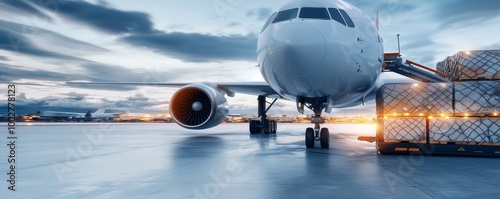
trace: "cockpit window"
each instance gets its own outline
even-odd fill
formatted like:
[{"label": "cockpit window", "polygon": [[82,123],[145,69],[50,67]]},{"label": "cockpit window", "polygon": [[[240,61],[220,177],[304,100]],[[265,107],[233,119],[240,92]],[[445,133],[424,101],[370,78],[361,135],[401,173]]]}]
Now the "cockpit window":
[{"label": "cockpit window", "polygon": [[344,18],[346,22],[348,27],[350,27],[354,28],[355,26],[351,18],[350,17],[344,10],[340,9],[339,10],[340,12]]},{"label": "cockpit window", "polygon": [[272,14],[263,27],[261,31],[262,32],[269,26],[272,20],[273,20],[277,13],[276,12]]},{"label": "cockpit window", "polygon": [[302,7],[300,13],[299,18],[315,19],[330,20],[330,17],[326,8],[320,8],[306,7]]},{"label": "cockpit window", "polygon": [[347,25],[342,16],[338,10],[339,9],[334,8],[330,8],[328,9],[330,13],[332,19],[344,25],[344,26],[348,26]]},{"label": "cockpit window", "polygon": [[294,8],[294,9],[285,10],[278,12],[278,13],[274,19],[272,23],[276,23],[279,22],[293,19],[297,17],[298,12],[298,8]]}]

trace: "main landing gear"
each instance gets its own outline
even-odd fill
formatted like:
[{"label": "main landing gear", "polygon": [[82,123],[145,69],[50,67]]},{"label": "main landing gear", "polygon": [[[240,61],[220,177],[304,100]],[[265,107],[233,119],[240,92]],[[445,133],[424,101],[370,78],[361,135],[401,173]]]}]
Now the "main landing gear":
[{"label": "main landing gear", "polygon": [[315,148],[315,141],[320,141],[321,148],[329,148],[330,139],[329,132],[329,128],[320,128],[320,124],[326,123],[325,122],[321,115],[322,112],[325,107],[326,100],[325,98],[315,99],[308,99],[307,101],[303,98],[299,98],[297,101],[297,107],[300,113],[304,113],[304,106],[312,110],[313,110],[314,114],[311,118],[311,123],[315,124],[314,128],[307,128],[305,134],[305,144],[307,148]]},{"label": "main landing gear", "polygon": [[277,123],[275,120],[271,120],[267,119],[267,115],[266,115],[268,111],[277,100],[276,98],[272,103],[270,103],[269,107],[266,107],[266,97],[264,96],[259,96],[258,99],[258,114],[259,120],[254,120],[250,121],[249,128],[251,134],[265,133],[266,134],[276,134],[277,130]]}]

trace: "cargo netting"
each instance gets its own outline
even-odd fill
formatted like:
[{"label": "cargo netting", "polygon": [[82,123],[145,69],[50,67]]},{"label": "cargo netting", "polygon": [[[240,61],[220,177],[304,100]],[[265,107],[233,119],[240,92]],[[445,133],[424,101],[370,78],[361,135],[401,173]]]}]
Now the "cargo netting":
[{"label": "cargo netting", "polygon": [[406,84],[395,84],[385,85],[377,92],[377,116],[380,118],[386,116],[459,116],[500,116],[500,81],[492,80],[487,81],[471,81],[448,83]]},{"label": "cargo netting", "polygon": [[490,118],[438,118],[430,120],[429,125],[429,134],[430,140],[436,141],[453,142],[465,142],[469,143],[473,142],[477,144],[488,143],[496,143],[500,142],[500,119]]},{"label": "cargo netting", "polygon": [[425,141],[426,123],[426,118],[387,118],[384,122],[384,141],[401,141],[418,142]]},{"label": "cargo netting", "polygon": [[462,51],[454,55],[447,58],[443,61],[437,63],[436,67],[438,71],[451,75],[450,79],[454,81],[466,80],[471,79],[478,79],[482,78],[487,79],[500,79],[500,50],[490,50],[486,51]]},{"label": "cargo netting", "polygon": [[449,114],[453,114],[453,83],[421,83],[417,84],[393,84],[385,85],[377,92],[377,115],[383,117],[384,115],[399,116],[428,115]]},{"label": "cargo netting", "polygon": [[[430,142],[439,143],[458,142],[468,144],[500,144],[500,81],[493,81],[469,81],[449,83],[405,84],[395,84],[385,85],[377,92],[377,116],[383,131],[377,133],[381,141],[388,142],[408,141],[412,143],[421,143],[426,140],[426,133],[428,128]],[[427,127],[426,120],[430,120]]]},{"label": "cargo netting", "polygon": [[500,111],[500,81],[471,81],[467,82],[455,82],[455,113],[458,114],[484,115],[493,114],[498,114]]}]

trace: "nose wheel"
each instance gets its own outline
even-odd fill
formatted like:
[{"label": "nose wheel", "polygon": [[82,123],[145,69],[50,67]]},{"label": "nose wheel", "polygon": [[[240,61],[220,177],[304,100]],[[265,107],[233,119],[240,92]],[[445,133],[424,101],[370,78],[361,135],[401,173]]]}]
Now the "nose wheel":
[{"label": "nose wheel", "polygon": [[329,148],[330,139],[329,130],[328,128],[322,128],[320,132],[320,142],[321,148],[325,148],[325,149]]},{"label": "nose wheel", "polygon": [[321,148],[328,149],[330,145],[330,140],[329,129],[327,128],[322,128],[321,130],[317,130],[312,128],[307,128],[306,131],[305,136],[305,140],[306,148],[313,148],[315,147],[315,143],[316,141],[320,141],[320,144]]},{"label": "nose wheel", "polygon": [[315,132],[313,128],[308,128],[306,129],[305,138],[305,143],[307,148],[314,148],[315,142]]}]

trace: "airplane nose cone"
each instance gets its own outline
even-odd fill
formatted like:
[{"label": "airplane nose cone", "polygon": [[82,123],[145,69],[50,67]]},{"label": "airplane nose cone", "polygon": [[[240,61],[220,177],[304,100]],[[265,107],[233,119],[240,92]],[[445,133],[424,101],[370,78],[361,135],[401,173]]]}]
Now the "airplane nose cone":
[{"label": "airplane nose cone", "polygon": [[276,71],[288,76],[298,77],[307,75],[312,72],[322,63],[326,53],[326,42],[324,36],[315,28],[309,25],[305,24],[289,23],[278,28],[273,31],[268,43],[269,60]]}]

